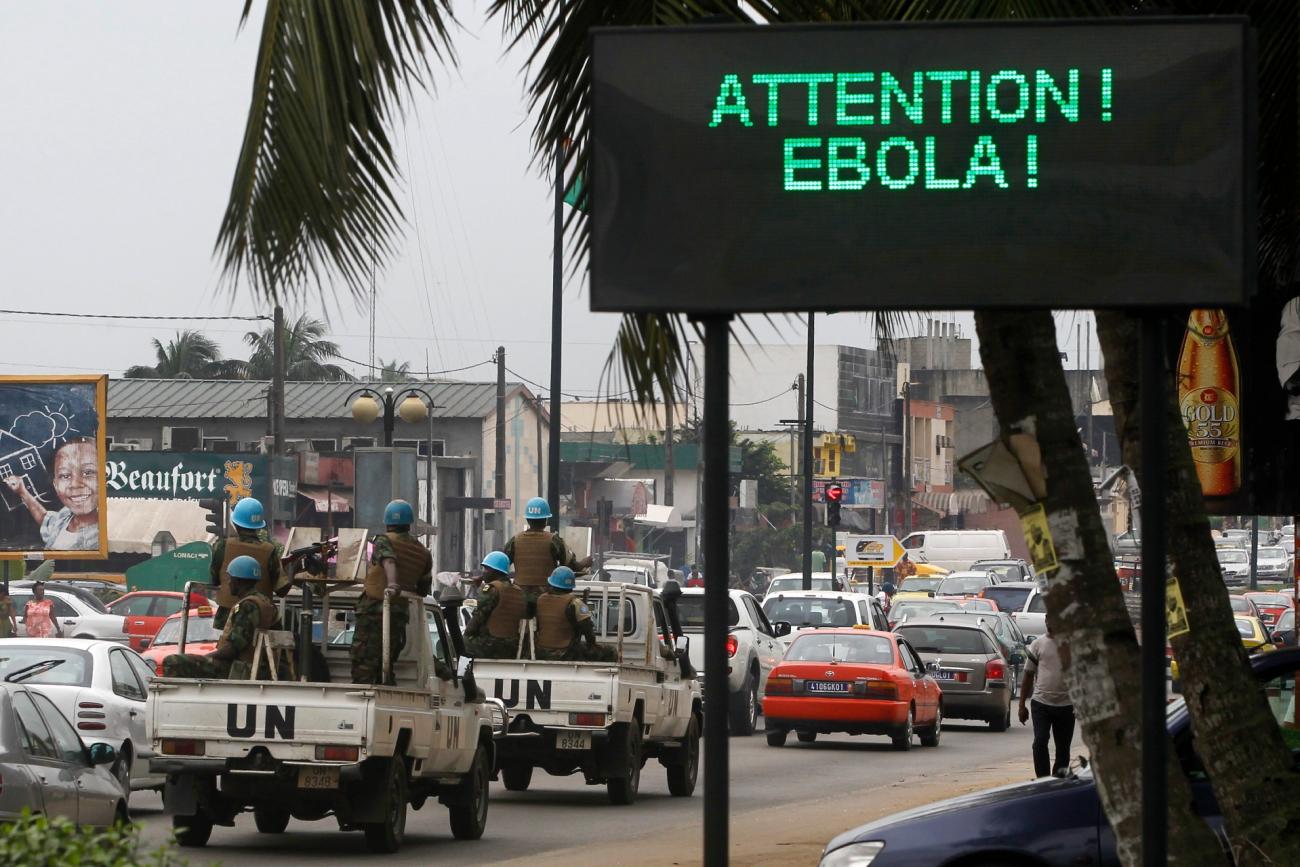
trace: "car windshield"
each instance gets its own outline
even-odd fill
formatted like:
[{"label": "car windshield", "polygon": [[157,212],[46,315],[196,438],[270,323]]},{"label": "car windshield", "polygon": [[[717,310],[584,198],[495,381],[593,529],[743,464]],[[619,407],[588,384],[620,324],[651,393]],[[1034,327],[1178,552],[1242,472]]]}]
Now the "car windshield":
[{"label": "car windshield", "polygon": [[842,599],[790,596],[782,595],[778,597],[768,597],[763,606],[764,612],[770,621],[787,621],[796,627],[815,626],[853,626],[858,620],[853,603]]},{"label": "car windshield", "polygon": [[1295,623],[1295,612],[1292,610],[1286,610],[1279,618],[1275,628],[1278,630],[1289,630],[1294,629]]},{"label": "car windshield", "polygon": [[1024,577],[1021,568],[1018,564],[986,564],[976,563],[971,567],[997,575],[1000,579],[1009,581],[1016,580],[1020,580]]},{"label": "car windshield", "polygon": [[897,631],[904,638],[920,653],[983,654],[988,653],[990,649],[984,633],[977,629],[942,626],[917,626],[900,626]]},{"label": "car windshield", "polygon": [[63,685],[86,687],[90,685],[94,662],[88,652],[66,647],[50,647],[40,643],[20,643],[13,639],[0,642],[0,680],[21,670],[48,661],[57,661],[61,663],[39,674],[24,678],[22,682],[26,684]]},{"label": "car windshield", "polygon": [[[796,592],[804,589],[801,575],[774,579],[768,589],[768,595],[774,595],[780,593]],[[835,590],[829,577],[812,576],[810,590]]]},{"label": "car windshield", "polygon": [[[696,632],[704,629],[704,594],[691,593],[680,596],[677,605],[682,627],[688,631]],[[739,624],[739,614],[733,598],[728,597],[728,625],[733,627]]]},{"label": "car windshield", "polygon": [[1262,547],[1258,549],[1258,559],[1265,560],[1286,560],[1288,557],[1286,549],[1279,547]]},{"label": "car windshield", "polygon": [[1255,638],[1255,629],[1252,621],[1244,618],[1236,618],[1235,622],[1239,635],[1244,638]]},{"label": "car windshield", "polygon": [[813,633],[804,633],[794,640],[785,658],[786,661],[827,662],[835,661],[886,665],[894,663],[893,643],[890,639],[879,636],[863,635],[828,635]]},{"label": "car windshield", "polygon": [[[190,616],[186,634],[186,642],[214,642],[218,640],[220,634],[213,626],[213,617]],[[166,645],[178,645],[181,633],[182,620],[179,618],[166,621],[160,629],[150,646],[155,647]]]},{"label": "car windshield", "polygon": [[1264,593],[1262,594],[1254,594],[1249,597],[1255,604],[1273,607],[1288,606],[1290,603],[1291,597],[1278,593]]},{"label": "car windshield", "polygon": [[987,577],[983,575],[976,576],[949,576],[943,579],[936,592],[940,595],[957,595],[974,594],[980,592],[989,582]]},{"label": "car windshield", "polygon": [[1230,607],[1235,612],[1247,612],[1251,610],[1249,600],[1242,596],[1232,595],[1230,598]]},{"label": "car windshield", "polygon": [[943,600],[925,601],[909,601],[895,602],[890,608],[890,619],[897,621],[901,620],[905,617],[910,618],[925,616],[938,611],[959,610],[956,602]]},{"label": "car windshield", "polygon": [[983,596],[996,602],[999,608],[1004,611],[1022,611],[1026,601],[1033,589],[1028,587],[1014,587],[991,585],[984,589]]},{"label": "car windshield", "polygon": [[1221,564],[1241,564],[1248,563],[1248,554],[1243,550],[1232,548],[1227,549],[1220,549],[1216,552],[1218,559]]},{"label": "car windshield", "polygon": [[902,592],[928,592],[937,590],[943,579],[942,576],[912,576],[904,579],[899,590]]},{"label": "car windshield", "polygon": [[945,612],[943,616],[945,620],[953,618],[960,618],[963,622],[976,623],[982,622],[991,628],[1002,643],[1011,645],[1013,642],[1006,625],[999,617],[985,615],[975,612],[960,611],[949,614]]},{"label": "car windshield", "polygon": [[648,571],[634,568],[614,566],[607,566],[603,568],[602,573],[608,573],[610,582],[633,584],[641,586],[650,586],[651,582]]},{"label": "car windshield", "polygon": [[999,610],[997,605],[989,599],[976,597],[965,601],[959,604],[961,608],[965,610],[993,612]]}]

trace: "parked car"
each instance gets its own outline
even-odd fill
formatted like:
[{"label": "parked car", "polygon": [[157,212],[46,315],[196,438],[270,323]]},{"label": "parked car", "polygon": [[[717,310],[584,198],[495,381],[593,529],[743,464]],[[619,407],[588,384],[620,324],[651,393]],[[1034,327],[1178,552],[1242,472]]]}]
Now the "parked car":
[{"label": "parked car", "polygon": [[989,572],[979,571],[965,571],[952,573],[944,577],[935,592],[935,596],[979,596],[988,586],[1000,583],[996,575]]},{"label": "parked car", "polygon": [[[802,573],[791,573],[775,577],[769,584],[764,599],[782,592],[801,591],[803,587],[803,580]],[[837,573],[834,577],[828,572],[813,572],[811,576],[812,590],[841,591],[845,589],[842,577]]]},{"label": "parked car", "polygon": [[790,623],[791,633],[779,639],[784,653],[798,634],[805,630],[829,627],[850,627],[861,625],[871,629],[888,631],[888,622],[883,608],[878,600],[864,593],[821,591],[796,591],[767,597],[761,606],[770,623],[785,622]]},{"label": "parked car", "polygon": [[1221,531],[1219,538],[1227,543],[1244,548],[1250,548],[1251,532],[1249,529],[1239,529],[1235,528]]},{"label": "parked car", "polygon": [[[140,654],[153,669],[158,677],[163,675],[162,664],[166,657],[179,652],[179,643],[181,634],[183,613],[178,613],[169,617]],[[185,653],[206,654],[215,650],[221,633],[213,625],[215,611],[210,608],[200,608],[189,611]]]},{"label": "parked car", "polygon": [[[58,708],[45,696],[22,683],[25,674],[15,667],[0,685],[0,780],[0,820],[18,819],[25,810],[55,818],[63,817],[77,824],[103,826],[130,821],[126,797],[118,779],[107,769],[117,764],[118,756],[112,744],[94,741],[88,747]],[[29,676],[43,670],[39,667],[30,669]],[[23,667],[33,666],[29,660]]]},{"label": "parked car", "polygon": [[993,613],[998,612],[1000,609],[997,603],[990,598],[976,597],[962,597],[957,600],[958,607],[962,610],[967,611]]},{"label": "parked car", "polygon": [[1293,557],[1286,547],[1278,546],[1266,546],[1258,548],[1257,555],[1257,575],[1259,579],[1289,583],[1293,576]]},{"label": "parked car", "polygon": [[[1248,615],[1236,615],[1234,621],[1241,643],[1249,654],[1272,651],[1276,649],[1272,635],[1257,617]],[[1172,688],[1174,692],[1181,692],[1181,682],[1178,663],[1171,650],[1167,648]]]},{"label": "parked car", "polygon": [[989,585],[979,594],[983,598],[991,599],[997,603],[999,610],[1009,612],[1018,612],[1023,611],[1027,602],[1038,586],[1035,581],[1016,581],[1014,582],[1001,582],[995,585]]},{"label": "parked car", "polygon": [[[47,580],[45,584],[46,590],[75,596],[84,602],[87,607],[99,613],[106,613],[108,609],[106,603],[99,592],[79,581]],[[16,589],[30,591],[36,581],[24,580],[11,583],[11,590]]]},{"label": "parked car", "polygon": [[1266,627],[1271,627],[1284,612],[1291,609],[1294,604],[1294,597],[1288,594],[1263,591],[1254,591],[1243,594],[1244,598],[1254,604],[1259,613],[1260,619]]},{"label": "parked car", "polygon": [[1000,582],[1033,582],[1036,576],[1031,564],[1022,559],[990,559],[988,560],[979,560],[971,564],[971,571],[987,571],[992,572],[998,577]]},{"label": "parked car", "polygon": [[1216,555],[1224,582],[1227,586],[1242,586],[1248,582],[1250,569],[1249,554],[1246,550],[1236,547],[1216,547]]},{"label": "parked car", "polygon": [[1028,642],[1011,615],[1006,612],[986,612],[963,610],[932,614],[930,619],[942,622],[970,622],[987,624],[992,630],[1004,657],[1007,661],[1012,673],[1011,681],[1013,698],[1017,695],[1026,658]]},{"label": "parked car", "polygon": [[[93,602],[82,595],[71,590],[54,589],[47,585],[44,595],[53,602],[52,614],[62,629],[65,636],[70,638],[101,639],[124,643],[126,639],[122,618],[108,613],[102,602],[87,591],[83,591]],[[12,584],[10,594],[18,619],[20,636],[25,636],[25,605],[32,597],[31,588]]]},{"label": "parked car", "polygon": [[1262,620],[1261,611],[1255,602],[1246,595],[1231,594],[1229,597],[1230,607],[1235,614],[1257,618]]},{"label": "parked car", "polygon": [[[1063,778],[1049,778],[982,791],[889,816],[847,831],[828,842],[819,867],[846,867],[869,864],[873,867],[930,867],[941,864],[1032,864],[1038,867],[1072,867],[1079,864],[1081,852],[1091,855],[1087,863],[1116,867],[1120,862],[1090,767]],[[1193,735],[1185,702],[1180,698],[1169,705],[1166,720],[1174,751],[1191,782],[1193,799],[1201,816],[1216,828],[1221,822],[1210,783],[1194,750]],[[1253,656],[1249,663],[1270,696],[1270,705],[1280,725],[1295,726],[1295,675],[1300,669],[1300,648]]]},{"label": "parked car", "polygon": [[1282,613],[1272,630],[1273,642],[1278,647],[1297,647],[1296,613],[1295,609],[1288,609]]},{"label": "parked car", "polygon": [[790,731],[794,731],[801,743],[812,743],[819,733],[841,732],[890,736],[895,749],[910,750],[914,734],[920,733],[922,746],[939,746],[943,716],[943,699],[940,688],[926,670],[916,653],[898,635],[877,630],[840,628],[805,632],[794,639],[785,658],[769,675],[766,694],[766,735],[769,746],[782,747]]},{"label": "parked car", "polygon": [[145,706],[148,684],[154,675],[153,669],[137,654],[123,646],[101,641],[77,639],[50,639],[32,640],[10,639],[3,643],[3,655],[0,659],[0,678],[8,677],[29,667],[50,663],[47,669],[29,674],[21,681],[28,687],[48,697],[74,725],[77,732],[113,745],[117,756],[110,769],[124,789],[154,788],[162,785],[163,779],[149,774],[147,759],[154,754],[145,730]]},{"label": "parked car", "polygon": [[888,613],[889,626],[893,629],[903,623],[913,620],[925,618],[934,613],[948,610],[955,611],[960,610],[957,601],[953,599],[910,599],[902,601],[896,601],[892,604]]},{"label": "parked car", "polygon": [[104,606],[128,592],[122,585],[105,579],[83,578],[52,578],[47,585],[52,589],[63,589],[74,588],[78,591],[85,591],[95,596]]},{"label": "parked car", "polygon": [[1021,610],[1012,613],[1021,631],[1029,642],[1046,633],[1046,595],[1036,587],[1030,594]]},{"label": "parked car", "polygon": [[895,630],[917,651],[942,690],[945,717],[952,719],[972,719],[986,721],[993,731],[1001,732],[1010,728],[1012,695],[1009,663],[1004,657],[992,629],[987,624],[950,622],[934,618],[902,624]]},{"label": "parked car", "polygon": [[[184,601],[184,592],[150,590],[146,591],[134,591],[123,596],[108,605],[109,612],[124,617],[123,630],[132,649],[142,651],[168,618],[181,611]],[[210,603],[204,596],[194,593],[191,600],[191,608]]]},{"label": "parked car", "polygon": [[968,570],[974,562],[981,560],[1001,560],[1010,558],[1011,551],[1003,530],[927,530],[911,533],[901,540],[901,544],[914,562],[932,564],[951,570]]},{"label": "parked car", "polygon": [[944,575],[932,575],[926,576],[915,575],[904,578],[898,586],[894,599],[895,603],[908,599],[923,599],[935,596],[937,589],[942,582]]}]

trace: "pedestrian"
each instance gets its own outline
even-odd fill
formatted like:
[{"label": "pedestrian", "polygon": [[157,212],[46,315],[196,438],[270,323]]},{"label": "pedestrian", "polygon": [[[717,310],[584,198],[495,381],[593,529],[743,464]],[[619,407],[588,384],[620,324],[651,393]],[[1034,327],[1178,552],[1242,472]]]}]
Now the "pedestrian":
[{"label": "pedestrian", "polygon": [[917,574],[917,569],[914,563],[910,559],[909,555],[905,552],[894,568],[894,575],[900,584],[908,577]]},{"label": "pedestrian", "polygon": [[615,649],[597,644],[590,611],[581,596],[574,594],[575,574],[570,568],[562,566],[556,568],[548,579],[548,589],[537,599],[537,627],[536,642],[541,653],[546,659],[600,661],[617,661]]},{"label": "pedestrian", "polygon": [[704,587],[704,580],[698,568],[698,564],[693,564],[689,575],[686,582],[686,587]]},{"label": "pedestrian", "polygon": [[[383,611],[385,598],[390,600],[390,637],[389,660],[397,661],[404,649],[410,613],[409,603],[399,595],[403,592],[427,596],[432,588],[432,557],[427,548],[409,534],[415,511],[405,500],[392,500],[385,509],[384,518],[387,533],[373,537],[370,565],[364,580],[364,592],[357,602],[353,638],[350,654],[352,683],[375,684],[383,678]],[[387,685],[394,685],[394,674],[390,671]]]},{"label": "pedestrian", "polygon": [[577,572],[590,567],[591,557],[579,562],[561,536],[547,531],[546,526],[552,514],[549,504],[544,498],[534,497],[525,506],[525,517],[528,528],[517,534],[506,543],[504,551],[514,566],[514,583],[524,591],[533,588],[540,594],[546,587],[548,578],[556,567],[565,566]]},{"label": "pedestrian", "polygon": [[897,590],[894,584],[890,582],[886,582],[881,585],[881,588],[876,595],[876,597],[887,616],[892,606],[892,602],[893,598],[896,594]]},{"label": "pedestrian", "polygon": [[492,551],[485,556],[481,564],[484,570],[484,580],[478,601],[465,632],[467,654],[476,658],[514,658],[518,652],[520,624],[527,615],[528,600],[525,592],[511,582],[509,558],[502,551]]},{"label": "pedestrian", "polygon": [[[1074,708],[1067,689],[1059,648],[1049,629],[1047,633],[1034,640],[1028,648],[1019,701],[1019,719],[1023,726],[1032,716],[1034,734],[1032,748],[1036,776],[1041,777],[1059,774],[1069,769],[1070,749],[1075,726]],[[1054,742],[1055,762],[1049,762],[1048,737]]]},{"label": "pedestrian", "polygon": [[279,628],[279,613],[270,597],[258,588],[263,577],[260,566],[251,556],[242,555],[233,559],[227,568],[226,584],[236,596],[235,603],[220,636],[217,648],[208,654],[172,654],[163,660],[163,672],[165,677],[245,680],[250,678],[257,631]]},{"label": "pedestrian", "polygon": [[228,565],[238,556],[250,556],[258,563],[261,576],[258,590],[268,597],[285,595],[291,587],[290,577],[282,570],[283,547],[271,541],[266,534],[266,523],[261,502],[252,496],[237,501],[230,512],[230,523],[234,528],[236,536],[218,539],[213,545],[210,561],[210,583],[217,588],[216,597],[218,608],[213,621],[213,629],[222,629],[236,599],[227,576]]},{"label": "pedestrian", "polygon": [[45,596],[45,582],[38,580],[33,586],[31,599],[26,603],[24,617],[27,638],[35,638],[64,637],[61,627],[53,613],[53,601]]},{"label": "pedestrian", "polygon": [[17,635],[17,622],[15,605],[9,593],[8,582],[0,583],[0,638],[9,638]]}]

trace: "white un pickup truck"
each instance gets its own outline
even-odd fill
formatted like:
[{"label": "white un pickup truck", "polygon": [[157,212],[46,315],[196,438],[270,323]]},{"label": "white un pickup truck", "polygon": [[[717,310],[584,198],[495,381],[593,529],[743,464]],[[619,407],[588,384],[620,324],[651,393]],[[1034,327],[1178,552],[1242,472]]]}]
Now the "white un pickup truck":
[{"label": "white un pickup truck", "polygon": [[498,744],[498,768],[507,790],[527,790],[535,767],[557,777],[581,772],[589,785],[606,784],[611,803],[632,804],[637,794],[644,761],[655,757],[666,770],[671,795],[689,797],[696,786],[702,725],[702,700],[699,686],[688,661],[674,652],[674,634],[660,590],[642,586],[598,581],[579,581],[575,592],[586,596],[599,643],[617,650],[620,662],[573,662],[483,658],[475,661],[475,673],[483,688],[509,708],[510,722],[507,736]]},{"label": "white un pickup truck", "polygon": [[[151,682],[147,708],[148,729],[155,754],[150,770],[167,775],[163,800],[182,845],[205,846],[214,824],[233,825],[236,815],[251,809],[259,832],[283,833],[290,818],[313,821],[333,815],[342,830],[362,830],[371,851],[396,852],[403,838],[408,805],[418,810],[433,796],[449,809],[452,832],[457,839],[478,839],[486,824],[489,781],[495,765],[495,739],[504,733],[507,717],[499,702],[486,699],[474,681],[468,658],[458,659],[441,611],[426,608],[421,597],[405,594],[389,604],[411,606],[405,647],[393,665],[396,687],[351,684],[350,648],[353,630],[346,626],[360,594],[354,590],[325,592],[322,604],[299,603],[317,624],[333,625],[313,647],[312,682],[157,678]],[[300,633],[310,636],[308,618],[296,612]],[[258,677],[270,677],[264,665]]]}]

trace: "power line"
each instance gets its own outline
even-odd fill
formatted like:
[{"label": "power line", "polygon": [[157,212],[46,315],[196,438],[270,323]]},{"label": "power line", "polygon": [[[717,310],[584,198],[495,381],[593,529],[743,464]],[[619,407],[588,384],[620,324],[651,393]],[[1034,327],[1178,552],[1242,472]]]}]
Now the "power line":
[{"label": "power line", "polygon": [[740,407],[753,406],[767,403],[789,394],[789,392],[795,390],[791,388],[786,388],[771,397],[756,401],[740,403],[730,403],[729,407]]},{"label": "power line", "polygon": [[[562,396],[579,400],[618,399],[635,394],[631,389],[623,392],[604,394],[578,394],[559,391]],[[538,389],[549,392],[549,388],[507,367],[508,372],[522,381]]]},{"label": "power line", "polygon": [[196,321],[270,321],[272,317],[264,315],[245,316],[237,315],[218,315],[184,316],[131,314],[96,314],[44,311],[0,309],[0,314],[10,315],[112,320]]}]

